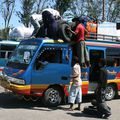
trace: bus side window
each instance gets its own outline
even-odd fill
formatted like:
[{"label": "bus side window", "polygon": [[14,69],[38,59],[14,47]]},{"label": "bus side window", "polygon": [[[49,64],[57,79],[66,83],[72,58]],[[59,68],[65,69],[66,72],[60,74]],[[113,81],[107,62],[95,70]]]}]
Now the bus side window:
[{"label": "bus side window", "polygon": [[42,61],[46,61],[50,63],[62,63],[62,51],[56,50],[46,50],[41,54],[40,59]]},{"label": "bus side window", "polygon": [[107,58],[107,66],[114,67],[118,67],[120,64],[119,63],[120,59],[112,58],[114,59],[110,58],[112,59],[108,58],[110,59]]},{"label": "bus side window", "polygon": [[[61,49],[49,48],[43,48],[40,54],[37,58],[36,64],[37,63],[39,63],[43,62],[46,63],[44,62],[51,63],[60,63],[61,65],[62,61],[62,50]],[[40,62],[38,62],[38,61],[39,61]],[[40,64],[40,66],[41,66],[41,65]]]},{"label": "bus side window", "polygon": [[114,67],[118,67],[120,64],[120,49],[118,48],[107,48],[106,50],[106,54],[107,66]]},{"label": "bus side window", "polygon": [[119,59],[114,59],[113,66],[115,67],[119,66]]},{"label": "bus side window", "polygon": [[98,61],[100,58],[104,58],[104,51],[102,50],[92,50],[91,48],[90,53],[90,61],[92,66],[94,66],[98,64]]},{"label": "bus side window", "polygon": [[6,60],[9,56],[9,53],[11,52],[5,51],[1,51],[0,54],[0,58],[6,58]]},{"label": "bus side window", "polygon": [[0,58],[5,58],[5,53],[7,53],[2,51],[0,54]]},{"label": "bus side window", "polygon": [[12,51],[6,51],[5,56],[5,57],[7,60],[10,56],[11,55]]},{"label": "bus side window", "polygon": [[8,54],[7,58],[9,58],[12,53],[12,51],[9,51]]}]

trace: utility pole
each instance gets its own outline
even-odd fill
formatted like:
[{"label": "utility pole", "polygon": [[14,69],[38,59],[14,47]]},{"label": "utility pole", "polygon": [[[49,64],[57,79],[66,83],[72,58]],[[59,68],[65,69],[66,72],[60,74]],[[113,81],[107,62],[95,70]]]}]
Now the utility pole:
[{"label": "utility pole", "polygon": [[101,1],[103,2],[102,5],[103,3],[103,8],[102,11],[103,9],[102,13],[103,12],[102,16],[102,20],[105,21],[105,0]]}]

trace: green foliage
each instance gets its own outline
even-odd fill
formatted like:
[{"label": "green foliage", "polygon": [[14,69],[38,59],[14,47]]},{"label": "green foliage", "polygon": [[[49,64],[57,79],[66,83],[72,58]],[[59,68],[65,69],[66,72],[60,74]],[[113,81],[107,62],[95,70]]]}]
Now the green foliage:
[{"label": "green foliage", "polygon": [[[74,0],[72,3],[71,7],[70,8],[70,9],[74,16],[86,15],[91,17],[96,18],[100,20],[104,19],[103,18],[103,13],[104,11],[104,16],[106,21],[117,22],[115,21],[120,20],[119,17],[120,19],[120,0]],[[104,9],[103,6],[103,2],[104,4]]]},{"label": "green foliage", "polygon": [[56,3],[55,8],[59,11],[62,16],[63,14],[70,6],[73,0],[56,0]]},{"label": "green foliage", "polygon": [[104,12],[106,12],[106,16],[105,16],[107,21],[116,22],[114,21],[120,20],[120,0],[110,0],[106,1],[106,5],[105,3],[106,7],[106,11]]},{"label": "green foliage", "polygon": [[73,14],[73,16],[80,16],[86,13],[86,11],[85,7],[86,3],[85,0],[74,0],[72,3],[71,7],[70,8],[70,9]]},{"label": "green foliage", "polygon": [[[30,25],[30,17],[34,12],[39,13],[45,8],[49,8],[49,7],[57,9],[60,13],[62,15],[64,14],[69,17],[68,18],[72,17],[73,18],[74,16],[87,15],[98,19],[102,19],[103,13],[103,0],[20,0],[20,2],[21,10],[16,12],[18,17],[20,18],[19,22],[24,24],[27,27],[31,26]],[[108,21],[115,22],[119,20],[120,20],[120,0],[104,0],[105,4],[105,20]],[[15,8],[15,1],[17,6],[17,0],[4,0],[0,0],[0,11],[1,15],[4,20],[4,28],[7,29],[10,27],[9,25],[11,18],[14,13]],[[5,37],[8,33],[5,32]],[[7,31],[9,30],[4,30]]]},{"label": "green foliage", "polygon": [[17,14],[20,19],[19,23],[20,22],[22,23],[27,27],[29,27],[30,23],[30,17],[32,13],[33,15],[33,8],[36,1],[37,0],[20,0],[21,2],[21,11],[17,11]]},{"label": "green foliage", "polygon": [[8,39],[8,35],[10,28],[3,28],[5,29],[1,29],[0,32],[0,39]]},{"label": "green foliage", "polygon": [[15,0],[2,0],[1,7],[1,14],[4,21],[4,27],[3,34],[4,32],[3,37],[7,38],[9,33],[9,28],[10,28],[9,24],[13,13],[14,12]]},{"label": "green foliage", "polygon": [[100,0],[89,0],[86,5],[86,7],[87,15],[94,18],[100,19],[99,16],[101,16],[102,12],[102,6],[103,8],[102,3],[102,1]]},{"label": "green foliage", "polygon": [[[36,0],[35,7],[34,8],[34,12],[38,14],[40,14],[42,10],[46,8],[54,6],[53,5],[53,1],[51,0]],[[51,3],[52,3],[52,4],[51,5]]]}]

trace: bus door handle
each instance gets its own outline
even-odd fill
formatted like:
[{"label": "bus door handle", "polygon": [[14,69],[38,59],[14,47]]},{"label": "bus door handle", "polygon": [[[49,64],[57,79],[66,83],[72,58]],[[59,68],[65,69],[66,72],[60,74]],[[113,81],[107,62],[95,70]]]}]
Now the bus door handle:
[{"label": "bus door handle", "polygon": [[66,76],[62,76],[61,79],[64,80],[68,80],[68,77]]}]

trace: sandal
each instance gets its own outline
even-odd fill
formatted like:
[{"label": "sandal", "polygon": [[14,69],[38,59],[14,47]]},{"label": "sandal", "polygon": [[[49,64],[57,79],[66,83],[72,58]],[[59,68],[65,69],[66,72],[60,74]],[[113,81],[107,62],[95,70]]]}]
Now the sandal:
[{"label": "sandal", "polygon": [[75,109],[71,108],[66,109],[69,111],[73,111]]},{"label": "sandal", "polygon": [[76,108],[74,109],[80,111],[82,110],[78,107]]}]

